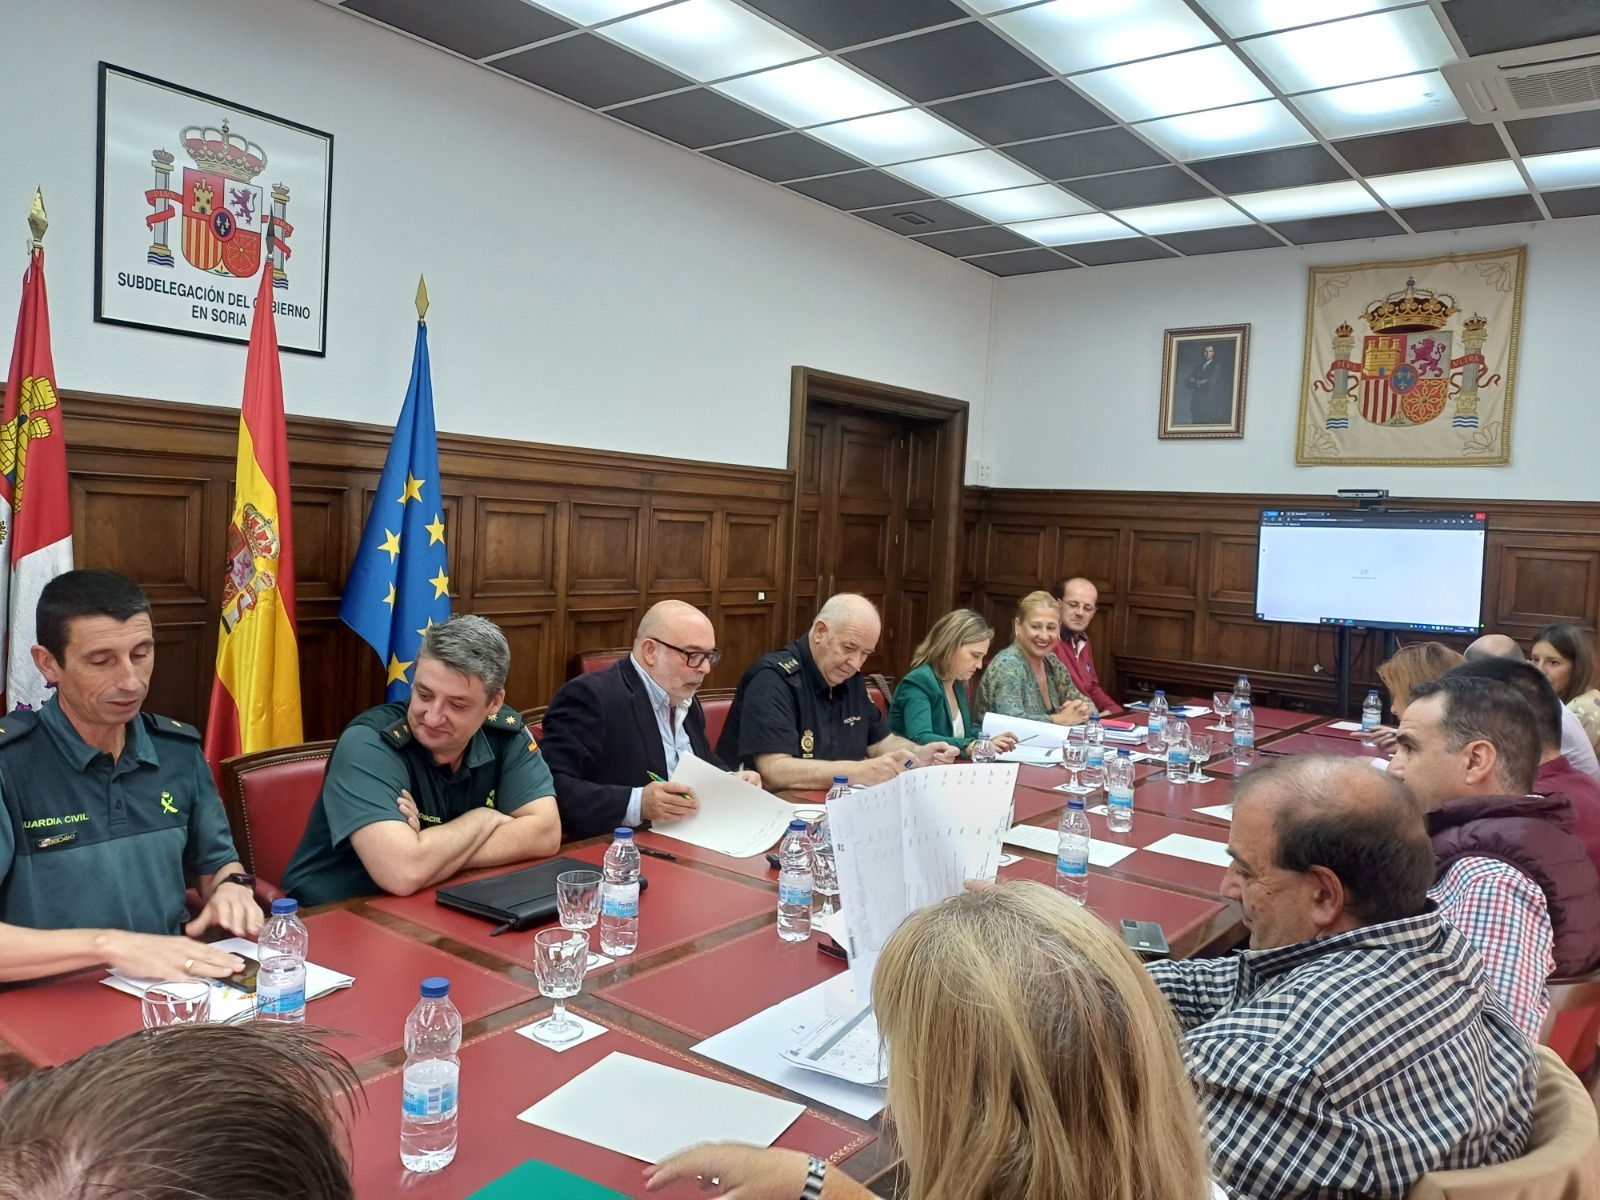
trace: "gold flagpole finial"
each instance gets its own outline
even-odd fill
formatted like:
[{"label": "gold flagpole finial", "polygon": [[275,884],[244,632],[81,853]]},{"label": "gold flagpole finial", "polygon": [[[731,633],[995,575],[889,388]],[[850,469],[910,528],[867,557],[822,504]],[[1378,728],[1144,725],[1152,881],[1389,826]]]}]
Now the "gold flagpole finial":
[{"label": "gold flagpole finial", "polygon": [[37,188],[31,205],[28,217],[28,222],[32,237],[32,247],[36,250],[42,249],[42,240],[48,227],[48,220],[42,197],[42,189]]},{"label": "gold flagpole finial", "polygon": [[419,283],[416,295],[416,306],[418,314],[419,322],[424,321],[429,302],[425,281],[425,277],[419,276]]}]

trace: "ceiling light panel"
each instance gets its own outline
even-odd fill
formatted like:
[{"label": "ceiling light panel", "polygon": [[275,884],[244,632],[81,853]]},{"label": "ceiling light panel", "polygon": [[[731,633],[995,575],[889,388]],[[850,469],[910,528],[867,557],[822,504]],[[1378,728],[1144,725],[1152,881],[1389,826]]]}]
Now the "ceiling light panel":
[{"label": "ceiling light panel", "polygon": [[1525,157],[1523,161],[1536,186],[1542,190],[1557,190],[1600,185],[1600,150],[1593,148]]},{"label": "ceiling light panel", "polygon": [[1220,197],[1117,210],[1111,214],[1144,234],[1157,235],[1253,224],[1252,218]]},{"label": "ceiling light panel", "polygon": [[1140,121],[1270,98],[1268,90],[1233,52],[1222,45],[1077,75],[1072,81],[1092,98],[1126,121]]},{"label": "ceiling light panel", "polygon": [[988,220],[1001,224],[1089,213],[1091,206],[1051,184],[1043,184],[963,196],[950,201]]},{"label": "ceiling light panel", "polygon": [[1526,185],[1515,164],[1508,160],[1440,168],[1369,178],[1372,187],[1390,206],[1401,207],[1454,202],[1526,193]]},{"label": "ceiling light panel", "polygon": [[589,25],[634,14],[643,10],[660,6],[663,0],[533,0],[537,5],[580,25]]},{"label": "ceiling light panel", "polygon": [[1316,139],[1281,101],[1268,100],[1221,109],[1215,109],[1139,124],[1136,130],[1172,157],[1181,162],[1295,146],[1312,142]]},{"label": "ceiling light panel", "polygon": [[981,150],[905,163],[885,168],[888,172],[937,196],[944,197],[1005,189],[1039,183],[1040,177],[993,150]]},{"label": "ceiling light panel", "polygon": [[1069,74],[1215,44],[1218,39],[1208,26],[1181,0],[1098,0],[1091,4],[1078,0],[1056,0],[993,18],[993,24],[1028,49],[1058,73]]},{"label": "ceiling light panel", "polygon": [[1360,184],[1352,180],[1271,190],[1233,196],[1234,202],[1260,221],[1273,222],[1341,215],[1380,210],[1381,204]]},{"label": "ceiling light panel", "polygon": [[875,165],[879,165],[979,149],[979,142],[921,109],[907,109],[813,128],[809,132],[817,139]]},{"label": "ceiling light panel", "polygon": [[798,127],[849,119],[907,107],[907,102],[838,61],[817,59],[753,74],[712,86],[716,89],[777,120]]},{"label": "ceiling light panel", "polygon": [[1433,69],[1457,57],[1430,7],[1419,6],[1328,23],[1239,42],[1239,49],[1255,61],[1284,92],[1293,93],[1328,88]]},{"label": "ceiling light panel", "polygon": [[1229,35],[1237,38],[1381,11],[1415,3],[1415,0],[1200,0],[1201,6],[1213,16]]},{"label": "ceiling light panel", "polygon": [[816,56],[818,51],[730,0],[686,0],[680,3],[604,26],[596,32],[624,47],[701,82],[757,71]]},{"label": "ceiling light panel", "polygon": [[1068,245],[1119,239],[1138,236],[1134,231],[1108,215],[1095,213],[1056,219],[1008,224],[1006,229],[1044,245]]},{"label": "ceiling light panel", "polygon": [[1466,120],[1465,116],[1442,75],[1435,71],[1298,95],[1291,101],[1327,139],[1335,140]]},{"label": "ceiling light panel", "polygon": [[1040,2],[1040,0],[961,0],[967,8],[978,14],[988,14],[1025,7],[1030,7]]}]

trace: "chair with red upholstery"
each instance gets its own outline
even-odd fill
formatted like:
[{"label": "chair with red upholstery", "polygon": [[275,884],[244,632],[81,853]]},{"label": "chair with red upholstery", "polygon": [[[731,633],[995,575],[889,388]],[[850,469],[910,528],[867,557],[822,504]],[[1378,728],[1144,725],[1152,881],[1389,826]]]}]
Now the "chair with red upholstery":
[{"label": "chair with red upholstery", "polygon": [[1537,1041],[1556,1052],[1570,1069],[1587,1083],[1592,1084],[1600,1073],[1600,1063],[1597,1059],[1597,1045],[1600,1041],[1600,971],[1579,977],[1552,978],[1546,983],[1551,1001]]},{"label": "chair with red upholstery", "polygon": [[[716,747],[729,714],[736,689],[710,689],[699,691],[698,697],[705,716],[705,732],[707,741],[712,748]],[[731,767],[737,764],[727,764]]]},{"label": "chair with red upholstery", "polygon": [[286,746],[225,759],[222,764],[223,798],[237,848],[246,869],[264,880],[280,883],[302,837],[320,789],[335,741],[326,740]]},{"label": "chair with red upholstery", "polygon": [[631,654],[631,647],[583,650],[574,654],[569,662],[568,679],[574,678],[580,675],[602,670]]},{"label": "chair with red upholstery", "polygon": [[882,674],[873,673],[865,675],[869,697],[873,700],[884,716],[888,716],[893,691],[891,678]]},{"label": "chair with red upholstery", "polygon": [[522,710],[520,714],[525,725],[531,733],[536,742],[543,740],[542,721],[548,706],[537,706],[526,710]]}]

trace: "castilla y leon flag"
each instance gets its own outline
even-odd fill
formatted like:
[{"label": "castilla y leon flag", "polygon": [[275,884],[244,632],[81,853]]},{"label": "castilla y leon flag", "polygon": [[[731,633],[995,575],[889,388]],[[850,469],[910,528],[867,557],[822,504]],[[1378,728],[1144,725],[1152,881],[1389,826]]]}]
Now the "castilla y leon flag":
[{"label": "castilla y leon flag", "polygon": [[272,272],[264,270],[256,298],[247,357],[237,456],[234,508],[227,534],[224,588],[214,684],[205,739],[205,754],[215,773],[225,757],[302,741],[300,689],[294,609],[295,586],[292,549],[290,488],[281,374],[273,310]]},{"label": "castilla y leon flag", "polygon": [[29,218],[33,241],[23,289],[0,426],[0,633],[7,635],[8,649],[0,668],[9,707],[39,707],[49,695],[45,681],[32,660],[31,650],[36,638],[35,611],[40,591],[52,578],[73,568],[64,422],[55,387],[42,244],[47,223],[41,195],[37,191]]}]

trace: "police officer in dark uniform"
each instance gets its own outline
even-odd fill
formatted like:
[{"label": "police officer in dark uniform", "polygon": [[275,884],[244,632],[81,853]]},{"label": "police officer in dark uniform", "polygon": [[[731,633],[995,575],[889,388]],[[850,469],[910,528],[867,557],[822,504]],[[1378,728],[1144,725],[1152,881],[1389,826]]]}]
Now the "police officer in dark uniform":
[{"label": "police officer in dark uniform", "polygon": [[[0,922],[0,980],[29,978],[103,964],[137,977],[226,976],[244,967],[242,959],[191,939],[215,927],[252,938],[264,922],[251,879],[240,864],[197,729],[183,722],[140,711],[154,670],[154,644],[149,602],[132,581],[110,570],[80,570],[62,573],[43,588],[37,606],[34,663],[56,694],[37,711],[19,710],[0,718]],[[186,875],[197,878],[203,906],[192,918],[186,909]]]},{"label": "police officer in dark uniform", "polygon": [[876,647],[882,624],[874,606],[862,596],[845,592],[827,600],[807,634],[779,650],[763,656],[747,670],[738,687],[716,750],[725,763],[755,767],[768,790],[827,788],[837,775],[862,784],[882,783],[915,763],[952,762],[958,749],[942,741],[921,746],[889,731],[887,720],[870,697],[859,670]]},{"label": "police officer in dark uniform", "polygon": [[462,615],[428,629],[419,648],[410,701],[377,706],[356,717],[339,737],[304,835],[283,878],[283,890],[308,905],[383,891],[406,896],[469,868],[493,866],[552,855],[560,846],[560,825],[551,773],[518,712],[503,705],[511,651],[499,628],[480,616]]}]

